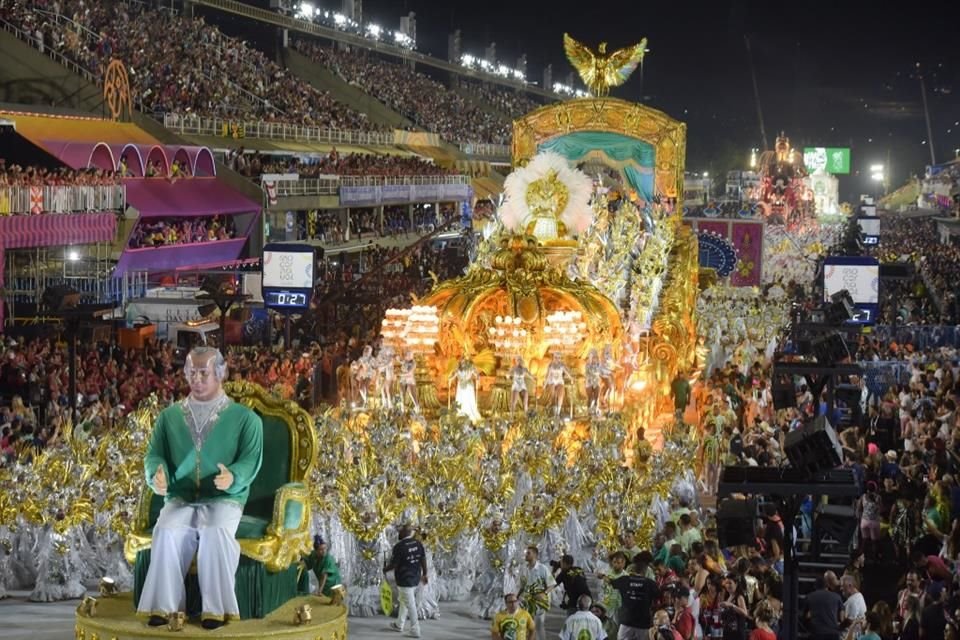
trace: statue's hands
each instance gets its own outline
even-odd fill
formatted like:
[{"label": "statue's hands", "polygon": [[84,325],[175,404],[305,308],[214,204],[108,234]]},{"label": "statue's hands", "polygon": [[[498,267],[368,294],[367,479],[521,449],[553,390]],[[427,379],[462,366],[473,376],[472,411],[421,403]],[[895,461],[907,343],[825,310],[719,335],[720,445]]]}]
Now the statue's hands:
[{"label": "statue's hands", "polygon": [[225,491],[233,484],[234,476],[226,466],[221,463],[218,463],[218,468],[220,469],[220,473],[214,478],[214,484],[217,489],[221,491]]},{"label": "statue's hands", "polygon": [[167,494],[168,484],[163,466],[159,466],[153,478],[153,488],[155,493],[160,496],[164,496]]}]

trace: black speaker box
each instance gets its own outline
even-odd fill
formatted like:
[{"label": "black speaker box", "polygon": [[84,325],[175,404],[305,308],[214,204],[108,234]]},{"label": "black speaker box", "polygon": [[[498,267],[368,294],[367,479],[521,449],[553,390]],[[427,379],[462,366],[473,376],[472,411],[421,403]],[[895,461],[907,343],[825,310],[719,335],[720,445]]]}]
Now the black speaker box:
[{"label": "black speaker box", "polygon": [[815,535],[821,540],[828,537],[836,541],[842,546],[848,545],[856,530],[858,524],[854,508],[850,506],[827,504],[822,504],[817,507],[814,525]]},{"label": "black speaker box", "polygon": [[841,362],[850,358],[849,350],[843,337],[838,333],[834,332],[826,335],[815,338],[811,341],[810,351],[817,359],[818,364],[831,365]]},{"label": "black speaker box", "polygon": [[717,525],[718,541],[721,547],[729,547],[743,545],[753,545],[756,539],[755,527],[757,518],[757,504],[755,499],[740,500],[732,499],[725,499],[719,503],[716,517]]},{"label": "black speaker box", "polygon": [[835,468],[842,463],[842,450],[838,440],[836,432],[824,416],[818,416],[797,429],[787,434],[784,443],[785,452],[793,467],[803,470],[812,475],[818,472]]}]

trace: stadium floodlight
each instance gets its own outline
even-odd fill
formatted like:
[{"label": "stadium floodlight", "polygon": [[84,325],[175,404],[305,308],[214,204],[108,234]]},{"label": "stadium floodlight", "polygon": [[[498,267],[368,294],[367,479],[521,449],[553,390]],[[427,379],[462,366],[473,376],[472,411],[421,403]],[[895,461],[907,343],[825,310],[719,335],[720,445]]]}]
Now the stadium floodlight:
[{"label": "stadium floodlight", "polygon": [[342,14],[337,12],[333,14],[333,19],[336,25],[341,26],[348,22],[348,18]]},{"label": "stadium floodlight", "polygon": [[301,18],[310,19],[314,14],[316,10],[314,6],[307,2],[302,2],[299,6],[297,17]]},{"label": "stadium floodlight", "polygon": [[461,57],[461,61],[464,66],[471,67],[473,66],[476,60],[471,54],[465,54]]},{"label": "stadium floodlight", "polygon": [[366,30],[368,34],[378,39],[382,33],[382,29],[379,25],[370,23],[366,26]]}]

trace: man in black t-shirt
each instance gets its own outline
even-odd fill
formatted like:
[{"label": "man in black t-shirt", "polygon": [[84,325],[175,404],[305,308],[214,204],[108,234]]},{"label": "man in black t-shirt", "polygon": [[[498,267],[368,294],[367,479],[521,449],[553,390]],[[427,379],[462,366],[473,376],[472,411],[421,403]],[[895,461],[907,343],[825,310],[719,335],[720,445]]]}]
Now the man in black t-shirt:
[{"label": "man in black t-shirt", "polygon": [[560,569],[555,578],[557,583],[562,585],[564,589],[563,601],[561,606],[566,610],[568,615],[572,615],[578,611],[578,599],[583,595],[592,596],[586,580],[584,572],[580,567],[574,566],[574,557],[565,553],[560,559]]},{"label": "man in black t-shirt", "polygon": [[925,640],[945,640],[946,621],[944,595],[945,591],[942,583],[935,581],[931,581],[926,588],[926,605],[922,610],[920,620],[920,635]]},{"label": "man in black t-shirt", "polygon": [[815,589],[804,598],[804,608],[808,621],[810,635],[813,640],[840,640],[840,629],[839,625],[843,603],[840,595],[827,588],[824,578],[817,578]]},{"label": "man in black t-shirt", "polygon": [[652,615],[651,608],[660,596],[659,590],[655,582],[645,577],[646,568],[645,563],[634,561],[631,573],[611,581],[611,585],[621,594],[621,606],[618,612],[619,625],[618,640],[648,640],[649,633],[652,623]]},{"label": "man in black t-shirt", "polygon": [[399,594],[399,609],[398,620],[390,625],[397,631],[403,632],[408,615],[411,622],[411,628],[410,632],[413,637],[420,637],[420,627],[417,613],[418,609],[415,596],[418,584],[427,584],[427,576],[426,553],[421,543],[413,537],[413,532],[410,524],[402,524],[399,529],[399,540],[393,547],[391,558],[384,568],[385,572],[394,571]]}]

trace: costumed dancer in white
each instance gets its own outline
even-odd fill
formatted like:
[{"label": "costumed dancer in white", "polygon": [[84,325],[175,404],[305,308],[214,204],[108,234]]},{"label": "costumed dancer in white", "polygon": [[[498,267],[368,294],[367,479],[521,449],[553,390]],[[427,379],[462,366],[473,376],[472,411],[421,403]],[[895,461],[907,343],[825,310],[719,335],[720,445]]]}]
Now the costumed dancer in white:
[{"label": "costumed dancer in white", "polygon": [[357,365],[354,375],[362,406],[366,407],[368,399],[371,383],[375,375],[375,362],[372,354],[373,350],[371,346],[367,345],[364,348],[361,356],[353,363]]},{"label": "costumed dancer in white", "polygon": [[254,412],[226,396],[220,385],[227,375],[226,361],[217,349],[200,346],[191,351],[187,357],[184,373],[190,385],[190,395],[184,400],[168,407],[158,417],[145,458],[145,470],[149,485],[157,495],[165,496],[165,504],[154,527],[150,563],[138,606],[138,613],[149,616],[148,624],[155,626],[166,624],[170,615],[185,610],[185,576],[196,554],[199,587],[203,606],[202,627],[215,630],[230,619],[239,619],[240,612],[235,592],[235,575],[240,557],[240,547],[235,536],[252,483],[261,466],[263,442],[262,421]]},{"label": "costumed dancer in white", "polygon": [[520,356],[514,356],[514,364],[510,371],[511,383],[511,415],[515,412],[517,405],[522,398],[524,414],[529,410],[529,392],[527,384],[528,378],[532,378],[532,374],[525,366],[523,360]]},{"label": "costumed dancer in white", "polygon": [[416,364],[412,351],[406,351],[400,367],[400,374],[399,378],[400,390],[400,404],[401,410],[403,410],[405,401],[409,398],[412,408],[415,413],[419,413],[420,410],[418,402],[415,376]]},{"label": "costumed dancer in white", "polygon": [[602,356],[600,360],[600,401],[601,409],[609,410],[613,403],[615,394],[614,375],[617,365],[616,361],[613,355],[611,345],[605,345]]},{"label": "costumed dancer in white", "polygon": [[564,379],[573,381],[569,371],[562,361],[562,354],[556,350],[552,355],[552,360],[547,368],[546,377],[544,384],[544,390],[550,401],[554,402],[555,412],[557,416],[561,413],[564,399]]},{"label": "costumed dancer in white", "polygon": [[596,349],[591,349],[585,364],[585,387],[588,403],[588,409],[591,415],[599,415],[599,402],[601,379],[601,364]]},{"label": "costumed dancer in white", "polygon": [[455,399],[458,415],[463,415],[467,417],[473,422],[481,421],[481,415],[478,408],[476,393],[476,383],[478,379],[478,371],[471,360],[463,355],[454,374],[449,377],[451,381],[455,376],[457,380],[457,389]]},{"label": "costumed dancer in white", "polygon": [[395,359],[393,349],[387,345],[381,348],[376,361],[376,369],[379,385],[381,408],[392,409],[393,401],[394,382],[396,378],[395,373]]}]

